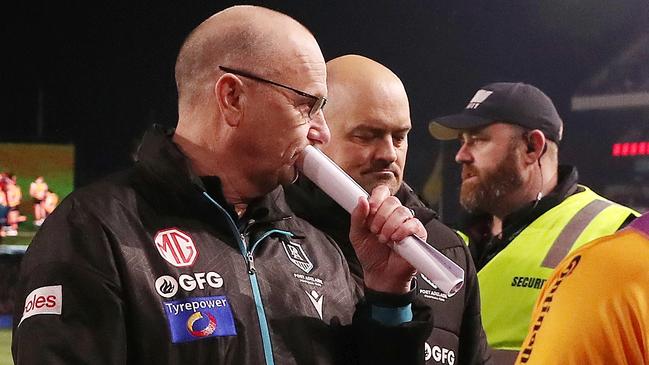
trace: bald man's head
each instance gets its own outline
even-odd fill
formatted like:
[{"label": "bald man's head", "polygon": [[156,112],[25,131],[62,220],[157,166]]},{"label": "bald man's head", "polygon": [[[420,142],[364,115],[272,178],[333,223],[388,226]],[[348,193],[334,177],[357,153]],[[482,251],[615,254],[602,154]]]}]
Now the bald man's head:
[{"label": "bald man's head", "polygon": [[329,132],[321,112],[311,113],[314,102],[327,95],[325,62],[316,40],[303,25],[286,15],[264,8],[252,6],[234,6],[216,14],[199,25],[189,36],[181,48],[176,65],[176,78],[179,96],[179,117],[173,140],[189,158],[195,171],[203,175],[219,175],[227,201],[247,201],[262,196],[281,184],[293,182],[296,173],[294,165],[297,156],[308,144],[327,143]]},{"label": "bald man's head", "polygon": [[407,150],[407,135],[411,127],[409,104],[405,89],[399,78],[388,68],[366,57],[355,55],[346,55],[327,62],[327,84],[329,92],[325,114],[331,133],[331,141],[321,149],[337,163],[364,188],[369,191],[381,184],[386,184],[394,195],[402,182]]},{"label": "bald man's head", "polygon": [[[213,15],[192,31],[183,44],[176,61],[175,72],[176,83],[179,96],[179,102],[192,104],[205,102],[205,98],[210,95],[217,75],[222,73],[217,66],[239,67],[251,72],[258,72],[262,66],[267,67],[269,58],[278,63],[283,55],[282,34],[288,31],[311,35],[309,31],[298,22],[286,15],[266,8],[254,6],[234,6]],[[279,69],[264,69],[265,74],[281,72]]]}]

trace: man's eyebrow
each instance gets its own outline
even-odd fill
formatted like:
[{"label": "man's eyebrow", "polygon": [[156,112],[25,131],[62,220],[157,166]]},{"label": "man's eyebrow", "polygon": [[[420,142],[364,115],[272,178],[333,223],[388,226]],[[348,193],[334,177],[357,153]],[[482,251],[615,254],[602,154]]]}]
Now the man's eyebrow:
[{"label": "man's eyebrow", "polygon": [[374,125],[368,124],[360,124],[351,129],[352,132],[357,131],[368,131],[374,133],[380,134],[388,132],[391,133],[408,133],[411,129],[411,127],[407,127],[401,128],[394,130],[389,129],[391,128],[384,128],[378,127]]},{"label": "man's eyebrow", "polygon": [[361,124],[357,125],[351,129],[352,132],[359,131],[368,131],[374,133],[383,133],[383,129],[377,127],[372,125],[366,124]]},{"label": "man's eyebrow", "polygon": [[485,132],[485,128],[472,128],[474,129],[466,130],[460,133],[461,135],[476,136],[484,136],[489,134]]}]

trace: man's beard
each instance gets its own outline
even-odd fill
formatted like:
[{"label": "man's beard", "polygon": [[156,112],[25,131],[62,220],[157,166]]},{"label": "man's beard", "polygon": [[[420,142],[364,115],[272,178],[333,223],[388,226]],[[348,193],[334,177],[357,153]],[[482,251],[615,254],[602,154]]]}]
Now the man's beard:
[{"label": "man's beard", "polygon": [[523,178],[518,169],[520,157],[513,150],[490,171],[480,172],[472,169],[469,165],[465,165],[464,169],[471,169],[471,172],[478,177],[469,182],[463,182],[461,186],[460,197],[460,203],[468,212],[480,212],[493,213],[494,209],[502,204],[503,197],[520,188],[524,183]]}]

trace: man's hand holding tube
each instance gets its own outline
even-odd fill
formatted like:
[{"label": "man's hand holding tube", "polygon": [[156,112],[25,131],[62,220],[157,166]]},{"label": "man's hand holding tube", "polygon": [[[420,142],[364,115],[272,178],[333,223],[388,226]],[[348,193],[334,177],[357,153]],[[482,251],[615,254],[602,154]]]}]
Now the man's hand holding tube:
[{"label": "man's hand holding tube", "polygon": [[349,238],[363,267],[365,286],[374,291],[393,294],[405,294],[411,290],[411,281],[416,272],[415,268],[393,251],[390,246],[411,235],[416,235],[423,239],[427,236],[426,230],[420,221],[414,217],[409,209],[403,206],[397,198],[391,195],[389,189],[385,186],[378,186],[373,190],[369,199],[359,197],[358,204],[351,215],[351,225]]}]

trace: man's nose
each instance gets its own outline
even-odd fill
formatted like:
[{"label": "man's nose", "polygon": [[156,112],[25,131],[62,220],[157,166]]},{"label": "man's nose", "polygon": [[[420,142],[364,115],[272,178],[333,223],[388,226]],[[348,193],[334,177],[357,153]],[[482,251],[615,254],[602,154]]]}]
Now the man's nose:
[{"label": "man's nose", "polygon": [[455,156],[455,161],[458,163],[464,163],[471,162],[472,160],[472,156],[466,144],[467,143],[462,143],[458,151]]},{"label": "man's nose", "polygon": [[310,127],[307,138],[312,142],[316,144],[325,144],[329,142],[331,136],[330,131],[323,114],[322,110],[319,110],[310,121]]},{"label": "man's nose", "polygon": [[388,135],[380,140],[376,148],[375,155],[376,159],[384,160],[391,163],[397,160],[397,154],[396,147],[394,144],[392,136]]}]

